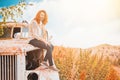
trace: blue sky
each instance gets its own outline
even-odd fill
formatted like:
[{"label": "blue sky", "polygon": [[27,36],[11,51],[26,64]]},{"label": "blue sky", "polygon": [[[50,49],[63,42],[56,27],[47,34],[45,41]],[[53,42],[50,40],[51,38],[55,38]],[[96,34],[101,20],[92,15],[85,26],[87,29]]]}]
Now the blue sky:
[{"label": "blue sky", "polygon": [[[20,1],[23,1],[21,0],[0,0],[0,5],[1,9],[3,7],[8,7],[13,5],[17,5]],[[32,2],[42,2],[43,0],[22,0],[24,1],[27,3]],[[1,15],[0,17],[1,19]]]},{"label": "blue sky", "polygon": [[[20,0],[0,0],[0,7],[2,8],[3,7],[7,7],[18,4]],[[0,17],[1,19],[1,15]]]},{"label": "blue sky", "polygon": [[[18,18],[17,21],[27,20],[29,22],[32,20],[38,11],[38,10],[43,9],[48,13],[48,18],[49,20],[47,25],[46,26],[47,30],[48,29],[49,34],[53,36],[52,43],[55,45],[62,45],[68,47],[73,47],[86,48],[94,46],[101,44],[107,44],[116,45],[120,45],[120,5],[120,0],[27,0],[26,2],[35,4],[32,6],[28,6],[24,12],[22,18]],[[0,5],[7,4],[4,0],[0,0]],[[16,4],[18,2],[14,0],[15,3],[12,4]],[[11,0],[7,0],[11,2],[13,1]],[[2,1],[4,2],[1,3],[1,1]],[[9,4],[10,5],[13,3]]]},{"label": "blue sky", "polygon": [[[0,7],[6,7],[18,4],[21,0],[0,0]],[[39,2],[44,0],[23,0],[28,3],[29,2]]]},{"label": "blue sky", "polygon": [[6,7],[20,3],[19,2],[19,0],[0,0],[0,7]]}]

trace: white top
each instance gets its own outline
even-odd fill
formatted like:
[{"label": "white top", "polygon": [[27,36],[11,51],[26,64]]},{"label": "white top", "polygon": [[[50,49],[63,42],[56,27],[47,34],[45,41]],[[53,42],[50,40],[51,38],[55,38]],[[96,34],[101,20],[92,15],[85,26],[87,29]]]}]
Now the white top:
[{"label": "white top", "polygon": [[40,24],[36,24],[38,23],[34,20],[32,20],[29,26],[29,37],[33,39],[34,38],[38,39],[43,38],[45,39],[46,33],[46,29],[42,28],[44,25],[45,27],[45,25],[41,23]]}]

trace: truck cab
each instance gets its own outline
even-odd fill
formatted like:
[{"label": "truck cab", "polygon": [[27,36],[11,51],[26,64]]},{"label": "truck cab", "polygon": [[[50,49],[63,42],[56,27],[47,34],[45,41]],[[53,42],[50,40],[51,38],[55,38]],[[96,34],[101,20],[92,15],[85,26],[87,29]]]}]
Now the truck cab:
[{"label": "truck cab", "polygon": [[38,51],[36,50],[41,50],[40,59],[40,61],[42,61],[45,53],[43,49],[40,49],[29,44],[28,45],[29,40],[28,35],[29,28],[28,30],[29,24],[27,23],[9,22],[3,23],[4,22],[0,22],[0,53],[0,80],[32,80],[32,78],[30,78],[34,76],[35,73],[38,78],[38,80],[59,80],[59,76],[58,72],[50,70],[50,69],[39,70],[35,68],[41,67],[39,66],[41,65],[34,66],[30,64],[27,63],[32,62],[33,59],[36,58],[33,54],[37,54]]}]

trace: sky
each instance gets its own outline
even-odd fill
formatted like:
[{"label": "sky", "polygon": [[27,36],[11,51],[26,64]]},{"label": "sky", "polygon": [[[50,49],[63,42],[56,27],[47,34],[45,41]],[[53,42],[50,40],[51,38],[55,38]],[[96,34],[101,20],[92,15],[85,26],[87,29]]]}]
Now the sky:
[{"label": "sky", "polygon": [[0,0],[0,7],[6,7],[19,3],[19,0]]},{"label": "sky", "polygon": [[[46,10],[48,17],[49,20],[47,25],[46,26],[47,30],[48,28],[49,35],[53,37],[51,41],[55,45],[63,46],[68,47],[87,48],[95,46],[102,44],[120,45],[120,5],[120,0],[26,0],[27,3],[31,3],[34,5],[32,6],[27,6],[27,7],[24,11],[24,15],[23,13],[22,18],[17,18],[18,21],[26,20],[29,22],[33,19],[37,12],[42,9]],[[14,0],[0,0],[0,7],[13,5],[18,3],[20,1]]]}]

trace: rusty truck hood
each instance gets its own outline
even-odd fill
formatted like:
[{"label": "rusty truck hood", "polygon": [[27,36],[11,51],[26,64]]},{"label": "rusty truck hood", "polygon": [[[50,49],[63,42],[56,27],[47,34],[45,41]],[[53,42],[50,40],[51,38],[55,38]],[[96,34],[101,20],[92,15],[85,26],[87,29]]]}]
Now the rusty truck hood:
[{"label": "rusty truck hood", "polygon": [[35,49],[39,49],[35,47],[29,44],[28,45],[29,39],[7,39],[5,40],[0,40],[0,55],[18,55],[25,54],[25,52],[30,51]]}]

